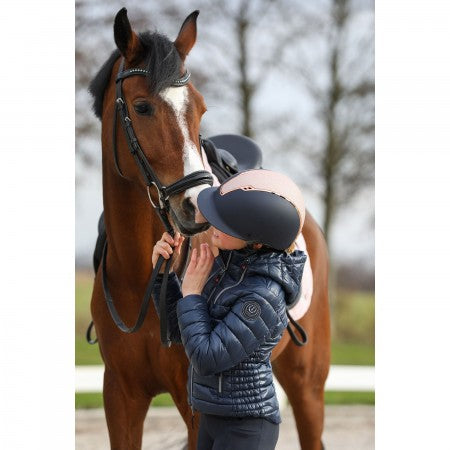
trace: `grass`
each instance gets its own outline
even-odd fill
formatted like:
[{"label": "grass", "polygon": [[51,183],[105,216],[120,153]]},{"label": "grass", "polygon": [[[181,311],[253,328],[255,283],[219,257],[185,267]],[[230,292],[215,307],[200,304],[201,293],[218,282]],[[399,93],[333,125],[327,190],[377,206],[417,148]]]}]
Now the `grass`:
[{"label": "grass", "polygon": [[342,290],[337,292],[333,307],[333,340],[337,342],[354,343],[362,343],[373,347],[375,339],[375,308],[374,293],[369,292],[351,291]]},{"label": "grass", "polygon": [[[75,338],[75,365],[102,365],[103,363],[101,358],[99,349],[98,344],[92,345],[88,344],[86,340],[85,335],[79,335],[77,334]],[[95,331],[92,335],[95,336]]]},{"label": "grass", "polygon": [[375,392],[358,392],[348,391],[350,392],[342,391],[325,391],[325,404],[330,405],[340,405],[344,404],[348,405],[353,404],[360,404],[375,405]]},{"label": "grass", "polygon": [[[373,342],[374,332],[374,293],[348,292],[338,292],[334,315],[336,326],[333,334],[331,354],[331,365],[375,365],[375,354]],[[101,365],[102,361],[97,344],[91,346],[86,342],[85,335],[87,327],[91,321],[90,308],[90,301],[93,283],[93,273],[77,272],[76,277],[76,310],[75,365]],[[372,392],[325,392],[325,404],[374,404],[376,395]],[[103,402],[101,393],[84,393],[75,395],[75,408],[95,408],[102,407]],[[168,393],[158,395],[153,399],[152,406],[173,406],[173,401]]]},{"label": "grass", "polygon": [[366,365],[368,366],[375,365],[375,350],[372,345],[364,344],[359,344],[340,342],[332,342],[331,353],[331,365]]},{"label": "grass", "polygon": [[[75,405],[76,409],[82,409],[103,408],[103,400],[102,393],[75,393]],[[154,397],[152,401],[151,406],[156,407],[171,406],[175,406],[169,393],[164,393],[158,395]]]},{"label": "grass", "polygon": [[[347,392],[341,391],[337,392],[333,391],[327,391],[325,394],[325,404],[329,405],[356,404],[360,404],[375,405],[375,392]],[[75,407],[78,409],[82,409],[103,408],[103,398],[101,393],[77,393],[75,396]],[[169,393],[164,393],[155,397],[152,402],[151,406],[155,407],[168,406],[175,406]]]},{"label": "grass", "polygon": [[[91,346],[86,340],[86,330],[91,321],[90,304],[94,277],[93,273],[87,272],[77,272],[76,276],[75,291],[75,296],[76,300],[75,311],[76,316],[75,321],[75,365],[99,365],[103,364],[97,344]],[[92,337],[95,337],[95,328],[92,333]]]}]

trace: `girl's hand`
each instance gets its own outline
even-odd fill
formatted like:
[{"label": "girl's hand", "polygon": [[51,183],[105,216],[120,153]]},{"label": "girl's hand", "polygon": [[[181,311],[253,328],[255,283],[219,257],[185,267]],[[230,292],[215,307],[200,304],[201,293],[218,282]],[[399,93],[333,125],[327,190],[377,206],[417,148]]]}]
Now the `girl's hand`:
[{"label": "girl's hand", "polygon": [[207,243],[202,243],[200,247],[200,255],[198,255],[197,249],[193,249],[189,265],[184,276],[182,287],[183,296],[186,296],[190,294],[201,294],[202,290],[211,271],[214,261],[214,256]]},{"label": "girl's hand", "polygon": [[[172,260],[174,264],[181,251],[181,247],[185,237],[181,236],[179,232],[176,232],[174,238],[167,232],[164,232],[160,240],[156,242],[154,246],[152,256],[152,260],[153,268],[155,268],[157,262],[160,255],[162,255],[166,260],[170,258],[170,254],[174,253]],[[167,262],[163,262],[159,273],[164,273],[164,269]],[[173,250],[172,245],[174,248]]]}]

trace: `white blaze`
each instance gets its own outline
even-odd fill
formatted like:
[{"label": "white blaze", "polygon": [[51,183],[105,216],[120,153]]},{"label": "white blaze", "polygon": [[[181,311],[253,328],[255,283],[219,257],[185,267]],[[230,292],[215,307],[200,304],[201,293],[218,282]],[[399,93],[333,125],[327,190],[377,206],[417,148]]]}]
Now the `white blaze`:
[{"label": "white blaze", "polygon": [[[199,170],[205,170],[202,161],[195,144],[191,139],[189,133],[186,120],[186,108],[188,100],[188,89],[186,85],[181,87],[170,87],[162,91],[160,95],[172,108],[174,112],[184,140],[183,145],[184,176]],[[195,206],[197,206],[196,202],[197,196],[202,189],[209,185],[204,185],[196,186],[185,191],[185,198],[190,197]]]}]

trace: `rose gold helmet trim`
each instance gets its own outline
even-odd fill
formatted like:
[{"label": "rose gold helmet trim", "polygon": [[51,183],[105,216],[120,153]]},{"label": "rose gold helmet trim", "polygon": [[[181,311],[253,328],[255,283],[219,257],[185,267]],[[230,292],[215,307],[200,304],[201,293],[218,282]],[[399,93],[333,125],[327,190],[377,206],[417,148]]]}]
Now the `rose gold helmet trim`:
[{"label": "rose gold helmet trim", "polygon": [[292,203],[299,213],[300,223],[299,234],[302,229],[305,219],[305,206],[303,196],[300,190],[291,178],[283,174],[269,170],[263,169],[250,169],[250,170],[242,172],[223,183],[220,188],[220,195],[225,195],[232,191],[239,189],[246,191],[249,190],[257,190],[270,192],[280,196]]}]

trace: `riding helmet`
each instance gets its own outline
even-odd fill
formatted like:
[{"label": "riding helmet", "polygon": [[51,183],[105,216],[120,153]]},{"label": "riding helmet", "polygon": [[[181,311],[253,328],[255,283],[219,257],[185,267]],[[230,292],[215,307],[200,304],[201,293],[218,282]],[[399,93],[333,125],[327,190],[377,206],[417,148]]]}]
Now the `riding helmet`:
[{"label": "riding helmet", "polygon": [[252,243],[260,243],[278,250],[287,249],[295,240],[302,228],[305,220],[305,208],[302,193],[295,183],[286,175],[266,169],[252,169],[235,174],[220,185],[207,188],[200,192],[197,199],[198,207],[201,213],[210,224],[224,233]]}]

